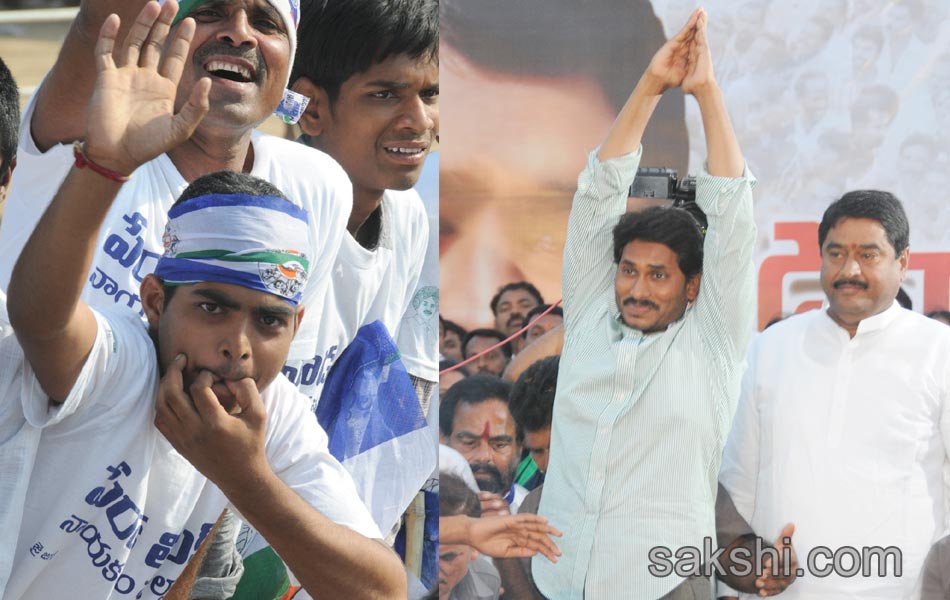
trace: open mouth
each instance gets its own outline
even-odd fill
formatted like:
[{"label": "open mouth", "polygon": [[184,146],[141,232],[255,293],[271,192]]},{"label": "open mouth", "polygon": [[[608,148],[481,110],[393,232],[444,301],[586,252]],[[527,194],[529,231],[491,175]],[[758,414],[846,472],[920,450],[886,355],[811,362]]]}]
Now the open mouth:
[{"label": "open mouth", "polygon": [[246,83],[253,81],[254,77],[254,73],[250,69],[245,66],[223,61],[213,60],[207,63],[204,67],[207,72],[213,76],[235,82]]},{"label": "open mouth", "polygon": [[425,149],[419,148],[409,148],[395,147],[389,148],[388,146],[385,150],[390,153],[395,154],[406,155],[410,156],[413,155],[417,155],[423,153]]},{"label": "open mouth", "polygon": [[413,163],[417,163],[424,159],[429,145],[421,144],[417,142],[412,144],[402,145],[396,145],[384,146],[384,150],[387,154],[399,160]]}]

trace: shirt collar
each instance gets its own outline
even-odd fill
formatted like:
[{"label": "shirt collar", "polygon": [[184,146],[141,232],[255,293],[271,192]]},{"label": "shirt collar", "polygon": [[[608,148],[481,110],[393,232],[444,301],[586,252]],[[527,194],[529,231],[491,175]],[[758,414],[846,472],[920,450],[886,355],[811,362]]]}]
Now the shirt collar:
[{"label": "shirt collar", "polygon": [[864,334],[883,329],[892,323],[900,314],[903,309],[897,301],[895,300],[889,308],[877,314],[862,320],[858,325],[856,335]]},{"label": "shirt collar", "polygon": [[[896,300],[886,310],[866,318],[860,321],[856,330],[855,337],[868,334],[888,327],[901,313],[904,310]],[[844,329],[834,321],[828,313],[829,304],[826,300],[823,304],[822,311],[826,319],[836,327]]]}]

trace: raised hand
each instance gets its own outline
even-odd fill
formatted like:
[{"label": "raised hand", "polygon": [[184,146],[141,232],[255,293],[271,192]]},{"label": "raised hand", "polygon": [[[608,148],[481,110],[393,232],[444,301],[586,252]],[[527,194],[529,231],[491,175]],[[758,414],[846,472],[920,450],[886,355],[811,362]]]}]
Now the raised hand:
[{"label": "raised hand", "polygon": [[[781,531],[773,547],[779,552],[780,561],[775,570],[776,575],[773,575],[772,560],[770,554],[764,557],[762,567],[762,575],[756,579],[755,583],[759,596],[772,596],[780,593],[792,584],[797,577],[798,565],[797,556],[791,541],[795,528],[794,524],[789,523]],[[787,547],[790,553],[790,559],[788,564],[783,563]]]},{"label": "raised hand", "polygon": [[688,73],[691,47],[695,36],[700,18],[705,18],[705,11],[700,8],[694,11],[684,27],[658,50],[651,60],[643,78],[644,82],[649,82],[650,92],[657,95],[668,89],[680,86]]},{"label": "raised hand", "polygon": [[121,46],[116,47],[116,38],[120,24],[119,16],[112,14],[103,23],[95,49],[97,80],[89,108],[85,138],[85,154],[94,162],[122,174],[129,174],[142,164],[188,139],[209,109],[210,79],[204,78],[194,87],[187,102],[176,115],[174,104],[177,88],[195,30],[194,19],[182,20],[170,44],[166,42],[178,5],[175,0],[169,0],[162,6],[153,1],[144,6]]},{"label": "raised hand", "polygon": [[215,377],[208,371],[201,371],[185,393],[182,374],[188,359],[180,354],[168,367],[160,383],[156,403],[155,425],[177,451],[199,471],[215,483],[227,494],[269,469],[265,452],[265,409],[254,381],[250,378],[224,382],[237,401],[232,415],[224,408],[212,389]]},{"label": "raised hand", "polygon": [[684,93],[697,95],[715,83],[714,71],[710,52],[706,36],[707,14],[700,10],[693,37],[689,47],[686,76],[681,80],[681,86]]}]

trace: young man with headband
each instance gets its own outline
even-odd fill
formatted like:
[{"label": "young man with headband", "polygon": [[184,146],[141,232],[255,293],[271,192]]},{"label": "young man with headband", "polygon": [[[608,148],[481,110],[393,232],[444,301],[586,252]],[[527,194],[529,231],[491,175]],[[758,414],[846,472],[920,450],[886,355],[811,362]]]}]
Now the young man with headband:
[{"label": "young man with headband", "polygon": [[[702,547],[704,538],[715,539],[716,474],[737,398],[746,347],[753,331],[755,299],[753,248],[755,239],[752,194],[754,179],[746,166],[715,77],[706,34],[706,12],[697,8],[683,29],[655,53],[623,109],[580,175],[568,225],[563,277],[564,337],[552,423],[549,462],[538,513],[563,530],[562,556],[557,565],[532,560],[532,572],[540,592],[548,597],[577,599],[619,596],[670,600],[711,597],[711,580],[652,569],[651,548]],[[697,202],[710,223],[705,235],[689,212],[667,206],[626,213],[628,192],[639,167],[644,132],[664,92],[677,87],[698,100],[709,159],[697,181]]]},{"label": "young man with headband", "polygon": [[124,185],[118,176],[187,141],[209,109],[210,80],[199,78],[177,114],[171,109],[196,27],[192,19],[183,20],[163,53],[169,23],[145,10],[119,49],[113,50],[121,21],[113,15],[105,20],[96,47],[98,73],[82,147],[76,149],[76,161],[26,245],[11,278],[8,309],[26,364],[11,373],[12,360],[0,366],[0,388],[18,391],[1,399],[3,409],[20,402],[19,427],[41,430],[4,598],[114,597],[159,598],[167,592],[228,503],[264,535],[310,593],[338,597],[400,597],[407,585],[397,557],[376,539],[379,534],[343,468],[326,452],[326,437],[308,413],[309,401],[278,375],[304,314],[301,291],[320,256],[315,252],[306,212],[261,180],[237,173],[218,173],[197,179],[169,212],[155,274],[145,275],[139,292],[149,329],[129,311],[94,311],[80,297],[94,255],[100,227]]}]

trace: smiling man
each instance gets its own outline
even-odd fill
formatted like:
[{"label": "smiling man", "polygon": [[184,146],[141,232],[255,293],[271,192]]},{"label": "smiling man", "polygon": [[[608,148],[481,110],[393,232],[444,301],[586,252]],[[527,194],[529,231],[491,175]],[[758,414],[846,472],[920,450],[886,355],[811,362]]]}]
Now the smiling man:
[{"label": "smiling man", "polygon": [[[104,21],[96,47],[98,73],[82,145],[76,147],[76,159],[17,262],[10,282],[9,317],[26,362],[6,361],[0,366],[0,389],[16,390],[2,398],[1,414],[20,430],[37,430],[35,458],[15,535],[3,541],[16,547],[4,598],[160,598],[166,594],[225,506],[231,505],[271,543],[311,595],[372,598],[404,596],[406,583],[398,558],[384,546],[348,475],[328,452],[326,435],[309,415],[309,400],[278,374],[304,316],[303,291],[314,257],[307,213],[261,179],[226,171],[198,178],[169,212],[162,255],[139,289],[148,328],[130,311],[97,311],[81,300],[100,228],[125,183],[120,177],[187,139],[209,109],[210,79],[201,77],[177,113],[171,107],[196,25],[185,18],[165,47],[175,3],[165,13],[146,8],[121,45],[116,43],[120,20],[113,14]],[[0,356],[15,356],[7,340]],[[5,444],[0,464],[10,464]]]},{"label": "smiling man", "polygon": [[[301,24],[299,56],[292,73],[292,89],[311,99],[300,121],[304,143],[329,154],[341,164],[353,185],[353,206],[331,280],[332,304],[324,315],[324,327],[312,364],[323,361],[323,370],[348,346],[363,325],[380,320],[392,338],[399,339],[399,350],[425,407],[436,384],[437,354],[431,336],[398,336],[403,316],[413,314],[412,304],[425,258],[429,234],[428,219],[420,197],[413,188],[439,133],[438,1],[434,0],[335,0],[306,13]],[[322,380],[302,383],[312,396],[318,396]],[[288,376],[302,379],[307,363]]]},{"label": "smiling man", "polygon": [[[714,506],[717,468],[735,405],[746,346],[753,329],[754,295],[752,184],[714,76],[705,33],[707,15],[700,9],[654,56],[600,147],[592,152],[578,182],[569,221],[562,279],[565,335],[553,413],[549,460],[538,513],[563,531],[562,556],[556,565],[532,561],[534,579],[545,597],[574,599],[613,597],[620,589],[627,598],[702,598],[711,595],[708,577],[656,576],[649,571],[651,547],[703,547],[703,538],[715,539]],[[698,176],[696,200],[710,222],[705,238],[693,216],[677,208],[652,208],[625,215],[627,196],[640,162],[642,135],[663,92],[676,87],[696,98],[702,114],[708,152],[707,168]]]},{"label": "smiling man", "polygon": [[762,333],[752,345],[735,422],[724,453],[721,480],[739,511],[757,532],[777,532],[785,520],[795,521],[797,555],[808,556],[815,547],[900,548],[900,574],[893,559],[861,564],[871,576],[847,577],[841,572],[801,578],[782,595],[789,598],[851,598],[874,599],[918,597],[927,550],[944,534],[950,518],[946,503],[950,490],[943,474],[950,468],[950,330],[934,320],[902,308],[895,300],[909,262],[909,226],[902,204],[889,192],[865,190],[848,192],[826,209],[817,232],[822,261],[820,281],[827,300],[825,307],[788,318]]},{"label": "smiling man", "polygon": [[[18,168],[0,230],[0,289],[6,289],[15,260],[73,162],[72,142],[84,139],[86,114],[93,99],[96,59],[93,46],[101,26],[111,12],[121,17],[120,40],[137,20],[159,17],[159,28],[175,31],[187,15],[195,20],[194,40],[182,62],[183,73],[172,103],[180,111],[201,79],[210,80],[209,111],[192,136],[137,168],[131,180],[121,188],[102,226],[82,299],[94,307],[126,309],[145,318],[138,286],[151,273],[164,249],[162,239],[167,211],[185,187],[199,176],[221,170],[250,173],[275,185],[309,212],[316,257],[304,295],[304,303],[314,308],[324,306],[332,263],[343,237],[352,202],[352,187],[344,171],[328,155],[253,130],[278,107],[288,81],[297,42],[298,0],[189,0],[176,15],[177,5],[135,0],[84,0],[53,68],[26,107],[21,128]],[[302,326],[291,347],[289,358],[302,360],[314,357],[320,320],[315,313]],[[137,28],[137,36],[148,36],[150,30]]]}]

